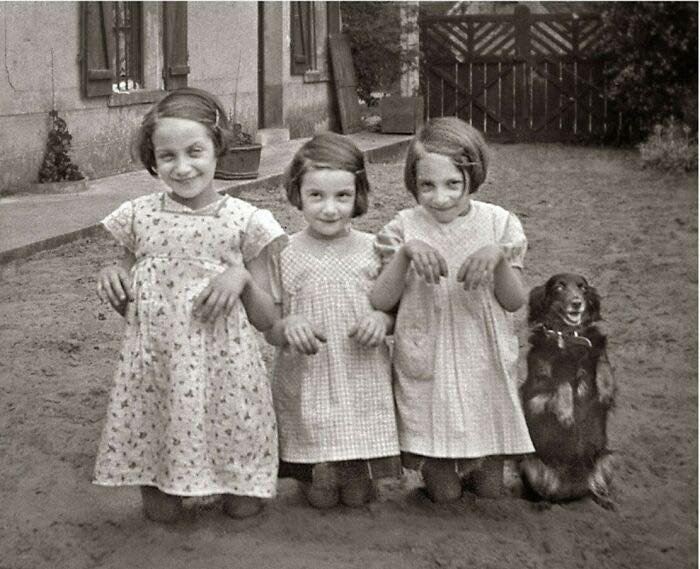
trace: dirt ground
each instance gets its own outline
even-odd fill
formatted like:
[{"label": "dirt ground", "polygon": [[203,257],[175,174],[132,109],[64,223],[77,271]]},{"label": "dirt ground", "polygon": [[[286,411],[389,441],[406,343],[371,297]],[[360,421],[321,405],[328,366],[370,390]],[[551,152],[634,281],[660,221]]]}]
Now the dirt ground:
[{"label": "dirt ground", "polygon": [[[380,500],[363,509],[310,510],[291,481],[281,482],[279,495],[258,518],[242,521],[227,519],[215,504],[190,503],[190,518],[170,528],[145,521],[136,489],[103,489],[90,484],[93,462],[121,334],[121,320],[94,295],[94,277],[99,267],[116,259],[119,251],[107,238],[80,241],[3,268],[0,284],[0,568],[282,568],[373,569],[454,568],[680,568],[697,566],[697,409],[698,316],[697,265],[697,176],[672,176],[641,170],[632,151],[545,145],[494,146],[490,179],[476,197],[503,205],[520,215],[530,242],[526,271],[528,286],[539,284],[556,271],[581,271],[601,291],[611,344],[611,358],[621,388],[608,435],[617,455],[615,511],[604,510],[589,500],[562,505],[534,504],[518,498],[478,499],[470,494],[450,506],[435,506],[422,494],[417,476],[381,485]],[[374,187],[370,213],[356,223],[360,229],[376,230],[399,209],[413,204],[401,183],[401,164],[375,164],[369,168]],[[300,215],[290,211],[279,191],[241,197],[271,210],[291,232],[300,229]]]}]

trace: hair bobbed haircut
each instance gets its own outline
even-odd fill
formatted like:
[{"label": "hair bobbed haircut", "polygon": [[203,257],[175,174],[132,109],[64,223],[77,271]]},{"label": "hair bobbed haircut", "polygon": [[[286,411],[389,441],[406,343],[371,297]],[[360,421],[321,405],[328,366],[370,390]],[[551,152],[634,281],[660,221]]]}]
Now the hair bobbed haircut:
[{"label": "hair bobbed haircut", "polygon": [[225,110],[217,98],[208,92],[197,88],[186,87],[170,92],[151,107],[144,117],[138,131],[134,146],[134,151],[149,173],[153,176],[157,176],[156,165],[153,143],[153,135],[159,119],[166,118],[176,118],[192,120],[201,124],[207,128],[215,147],[217,157],[222,155],[227,149],[233,135],[229,125]]},{"label": "hair bobbed haircut", "polygon": [[342,135],[330,132],[326,132],[316,135],[298,150],[285,172],[284,186],[289,202],[301,211],[302,207],[300,188],[305,173],[311,169],[326,169],[347,171],[355,174],[355,199],[352,217],[356,217],[365,213],[368,208],[368,195],[370,191],[363,154],[351,140]]},{"label": "hair bobbed haircut", "polygon": [[487,175],[489,158],[486,144],[480,132],[457,117],[442,117],[431,120],[422,127],[412,140],[407,151],[404,173],[404,183],[410,193],[417,199],[416,165],[419,160],[428,153],[435,153],[444,155],[450,158],[463,175],[465,180],[469,179],[469,193],[475,193],[485,180]]}]

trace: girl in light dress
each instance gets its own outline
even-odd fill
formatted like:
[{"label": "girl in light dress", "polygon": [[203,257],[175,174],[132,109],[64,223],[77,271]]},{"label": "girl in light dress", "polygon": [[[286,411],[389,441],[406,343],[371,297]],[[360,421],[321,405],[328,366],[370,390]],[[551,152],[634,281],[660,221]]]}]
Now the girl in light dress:
[{"label": "girl in light dress", "polygon": [[125,318],[125,334],[96,461],[94,483],[107,486],[140,486],[145,515],[152,520],[175,521],[183,514],[182,497],[224,494],[224,510],[233,517],[247,517],[260,511],[261,499],[275,496],[278,466],[278,442],[270,387],[254,330],[267,331],[276,317],[274,304],[266,291],[269,259],[286,237],[270,212],[216,192],[212,184],[218,157],[225,151],[230,133],[223,107],[209,92],[188,88],[170,92],[147,112],[140,129],[138,148],[143,164],[152,175],[157,175],[169,189],[128,201],[103,220],[104,227],[125,247],[124,261],[118,266],[102,269],[98,279],[98,294]]},{"label": "girl in light dress", "polygon": [[314,137],[297,152],[286,173],[285,187],[290,203],[301,211],[307,224],[304,230],[291,236],[287,247],[279,254],[272,288],[274,298],[279,305],[281,318],[267,334],[268,342],[279,346],[273,376],[273,392],[280,437],[280,476],[292,476],[301,481],[303,491],[310,504],[319,508],[331,507],[341,502],[349,506],[360,506],[370,500],[375,490],[373,481],[384,476],[398,476],[401,472],[391,382],[389,351],[383,339],[393,325],[393,317],[371,307],[368,294],[380,269],[380,259],[374,248],[372,235],[353,229],[351,219],[367,211],[369,186],[362,153],[351,141],[338,134],[324,133]]},{"label": "girl in light dress", "polygon": [[527,301],[521,273],[527,242],[517,216],[496,205],[471,199],[487,176],[488,161],[486,144],[478,131],[457,118],[432,119],[413,139],[407,153],[404,175],[406,186],[418,205],[400,212],[377,235],[377,249],[385,264],[370,297],[374,308],[388,312],[398,305],[393,359],[399,436],[404,467],[421,470],[428,494],[435,502],[447,502],[459,498],[465,486],[484,496],[499,496],[503,487],[503,458],[533,452],[517,390],[516,373],[518,346],[512,314]]}]

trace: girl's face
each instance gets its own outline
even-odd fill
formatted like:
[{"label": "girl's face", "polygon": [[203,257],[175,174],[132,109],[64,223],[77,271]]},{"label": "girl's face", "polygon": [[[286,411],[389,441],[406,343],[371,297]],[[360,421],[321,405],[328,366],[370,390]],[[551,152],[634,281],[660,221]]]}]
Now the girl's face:
[{"label": "girl's face", "polygon": [[315,238],[328,240],[338,238],[348,234],[351,227],[350,222],[354,208],[356,191],[355,184],[355,174],[347,171],[328,169],[309,169],[304,173],[300,188],[300,194],[303,214],[308,226],[308,232]]},{"label": "girl's face", "polygon": [[417,201],[438,223],[449,223],[468,210],[470,206],[470,201],[468,188],[469,180],[447,156],[437,153],[427,153],[416,162],[416,173]]},{"label": "girl's face", "polygon": [[152,138],[157,171],[159,176],[172,191],[175,200],[195,210],[215,201],[220,197],[213,187],[213,179],[217,163],[216,149],[209,132],[203,124],[189,119],[169,117],[158,119]]}]

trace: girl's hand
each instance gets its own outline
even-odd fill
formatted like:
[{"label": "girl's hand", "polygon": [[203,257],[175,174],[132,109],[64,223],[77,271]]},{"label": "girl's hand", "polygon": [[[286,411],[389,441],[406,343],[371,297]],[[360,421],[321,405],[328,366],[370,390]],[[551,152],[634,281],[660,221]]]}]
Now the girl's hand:
[{"label": "girl's hand", "polygon": [[320,348],[320,343],[325,343],[327,340],[323,334],[316,330],[305,316],[299,315],[290,315],[285,319],[284,328],[284,335],[288,344],[299,352],[308,355],[316,354]]},{"label": "girl's hand", "polygon": [[358,319],[349,331],[348,336],[355,339],[361,345],[367,347],[375,347],[381,344],[385,339],[387,327],[387,315],[380,311],[373,310]]},{"label": "girl's hand", "polygon": [[221,315],[228,316],[246,287],[251,283],[251,274],[243,266],[233,266],[211,279],[207,287],[195,299],[193,307],[193,315],[201,317],[204,322],[213,321]]},{"label": "girl's hand", "polygon": [[118,312],[121,316],[125,315],[128,302],[132,302],[134,299],[130,284],[130,274],[122,265],[103,268],[98,275],[97,284],[97,293],[100,299],[104,302],[109,302],[113,309]]},{"label": "girl's hand", "polygon": [[499,263],[503,260],[503,252],[501,247],[495,244],[491,244],[481,248],[469,256],[463,263],[458,271],[457,282],[463,282],[465,290],[475,289],[479,287],[489,284],[493,277],[494,272]]},{"label": "girl's hand", "polygon": [[447,277],[448,271],[447,264],[445,260],[434,248],[422,241],[418,240],[412,240],[405,243],[404,248],[405,253],[412,262],[418,275],[422,277],[429,283],[439,283],[441,275]]}]

